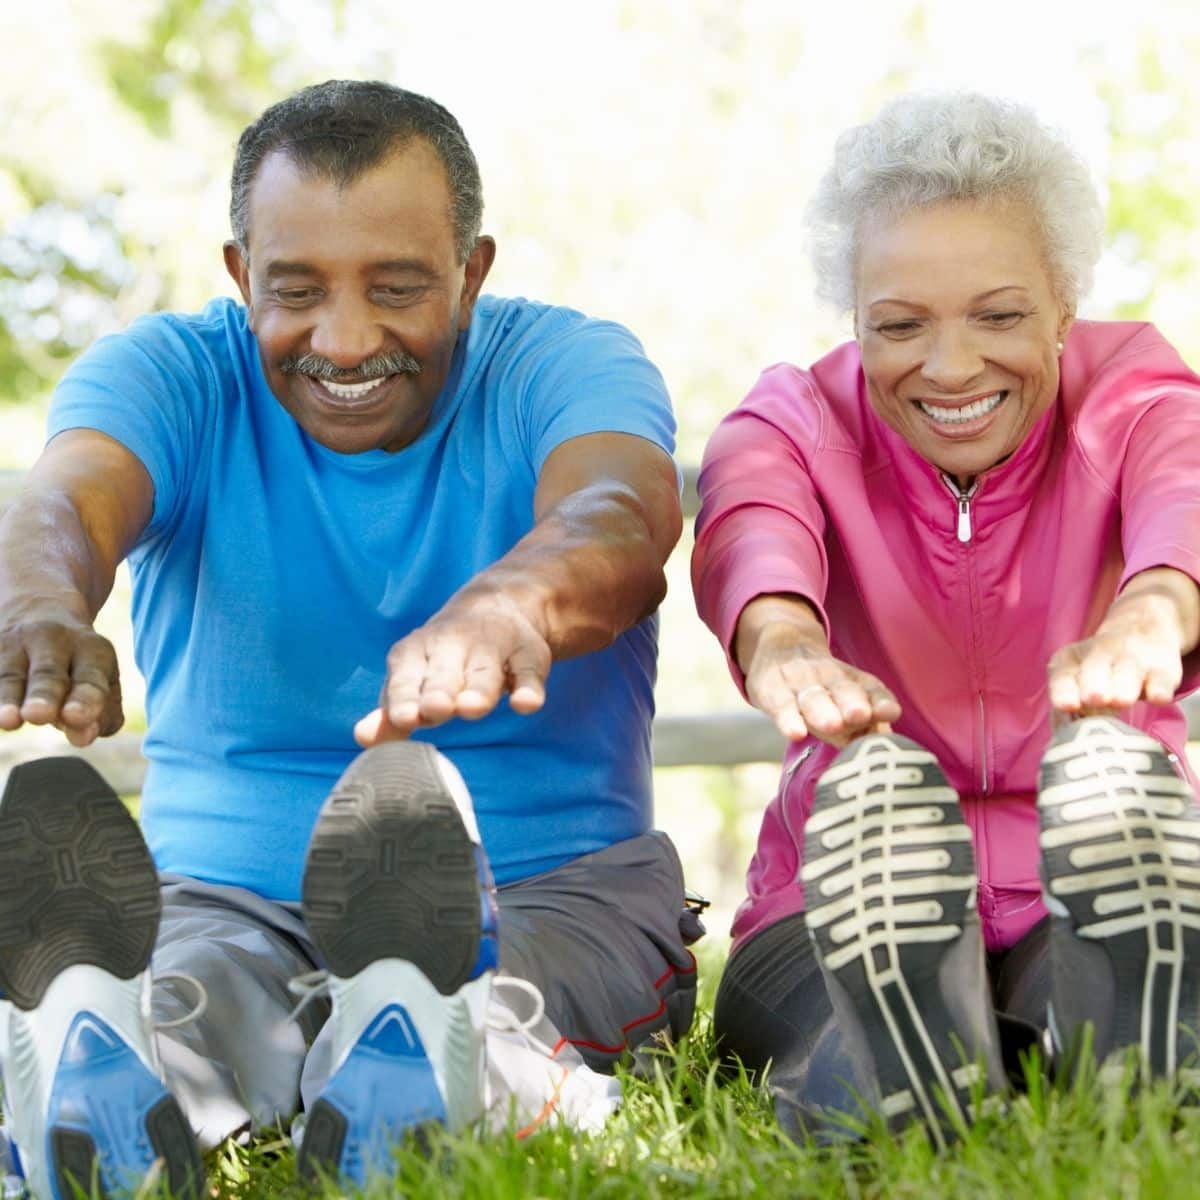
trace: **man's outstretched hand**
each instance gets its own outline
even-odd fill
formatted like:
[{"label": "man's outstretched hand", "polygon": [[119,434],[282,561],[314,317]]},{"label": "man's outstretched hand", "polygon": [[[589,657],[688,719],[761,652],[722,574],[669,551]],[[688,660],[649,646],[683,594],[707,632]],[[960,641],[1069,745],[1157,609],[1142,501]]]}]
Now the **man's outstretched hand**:
[{"label": "man's outstretched hand", "polygon": [[387,673],[378,708],[363,717],[355,726],[355,739],[364,747],[409,736],[415,729],[438,725],[455,717],[476,720],[490,713],[507,691],[512,709],[525,715],[539,710],[545,701],[545,682],[553,659],[548,643],[516,606],[497,596],[485,606],[449,606],[393,646],[388,654]]},{"label": "man's outstretched hand", "polygon": [[63,731],[71,744],[82,748],[101,736],[113,735],[124,723],[117,659],[112,645],[88,625],[63,616],[8,621],[0,629],[0,730],[15,730],[24,723],[55,726]]}]

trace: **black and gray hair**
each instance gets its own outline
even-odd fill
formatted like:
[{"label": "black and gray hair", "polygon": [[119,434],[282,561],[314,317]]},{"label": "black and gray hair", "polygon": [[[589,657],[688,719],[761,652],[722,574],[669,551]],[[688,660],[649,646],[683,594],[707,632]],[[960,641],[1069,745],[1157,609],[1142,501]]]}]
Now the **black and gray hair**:
[{"label": "black and gray hair", "polygon": [[465,262],[474,248],[481,227],[483,204],[479,166],[458,122],[451,113],[430,98],[381,82],[332,80],[302,90],[267,109],[240,135],[232,171],[230,213],[233,236],[243,252],[247,253],[250,189],[262,161],[274,151],[285,153],[298,167],[325,176],[344,187],[411,140],[420,137],[436,152],[444,167],[451,197],[451,216],[459,262]]},{"label": "black and gray hair", "polygon": [[847,312],[855,307],[857,248],[865,221],[898,216],[915,207],[955,200],[982,202],[1014,200],[1027,204],[1040,234],[1047,270],[1057,299],[1072,312],[1091,286],[1094,267],[1100,255],[1104,225],[1102,209],[1085,163],[1061,136],[1042,125],[1029,107],[974,93],[907,94],[889,103],[868,123],[847,130],[837,141],[833,165],[820,182],[806,214],[818,294]]}]

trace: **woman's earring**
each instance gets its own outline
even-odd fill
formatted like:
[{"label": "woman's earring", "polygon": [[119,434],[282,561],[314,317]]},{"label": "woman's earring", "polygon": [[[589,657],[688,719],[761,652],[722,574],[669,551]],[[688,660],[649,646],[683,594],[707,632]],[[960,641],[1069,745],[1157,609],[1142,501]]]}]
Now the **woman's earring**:
[{"label": "woman's earring", "polygon": [[1056,345],[1057,352],[1060,356],[1063,352],[1064,348],[1064,341],[1058,341]]}]

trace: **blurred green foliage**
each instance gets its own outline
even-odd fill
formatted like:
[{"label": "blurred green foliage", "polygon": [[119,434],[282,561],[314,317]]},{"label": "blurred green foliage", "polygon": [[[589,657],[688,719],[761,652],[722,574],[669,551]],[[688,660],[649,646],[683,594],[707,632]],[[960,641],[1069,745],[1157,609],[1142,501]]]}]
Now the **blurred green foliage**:
[{"label": "blurred green foliage", "polygon": [[239,132],[261,110],[269,96],[277,55],[267,48],[255,26],[255,7],[250,0],[164,0],[146,25],[142,38],[132,43],[105,38],[96,48],[110,86],[123,103],[138,115],[155,135],[165,138],[171,134],[174,101],[189,94],[200,102],[213,121]]},{"label": "blurred green foliage", "polygon": [[[1141,36],[1130,71],[1097,79],[1097,91],[1106,108],[1110,141],[1110,170],[1108,174],[1108,231],[1111,244],[1131,272],[1130,292],[1115,304],[1112,316],[1130,319],[1153,319],[1156,300],[1168,286],[1195,279],[1200,267],[1197,237],[1200,225],[1200,170],[1196,162],[1195,111],[1200,95],[1194,64],[1200,60],[1200,43],[1185,40],[1168,49],[1160,37]],[[1176,58],[1185,70],[1172,70]]]},{"label": "blurred green foliage", "polygon": [[[103,180],[65,168],[36,139],[0,143],[0,199],[7,193],[9,222],[0,236],[0,403],[41,402],[67,362],[98,334],[150,309],[194,303],[195,262],[160,250],[195,233],[172,208],[156,236],[126,212],[127,189],[154,176],[153,155],[124,161],[129,127],[164,150],[199,141],[195,159],[215,182],[216,161],[226,160],[239,130],[271,100],[324,72],[320,49],[306,57],[291,40],[297,24],[317,12],[334,40],[366,12],[368,37],[350,38],[360,72],[404,74],[420,55],[422,31],[431,21],[369,0],[333,0],[301,9],[282,0],[128,0],[140,7],[113,12],[79,3],[93,74],[77,82],[100,107],[115,108],[134,124],[112,132],[111,168]],[[1166,38],[1143,23],[1120,50],[1063,46],[1063,70],[1088,78],[1107,125],[1105,178],[1112,260],[1122,269],[1118,283],[1104,290],[1097,315],[1140,318],[1185,313],[1175,334],[1185,355],[1194,354],[1200,337],[1186,334],[1200,267],[1200,162],[1194,154],[1200,120],[1200,42],[1193,31]],[[706,188],[708,155],[723,160],[723,138],[763,117],[762,94],[752,87],[765,76],[777,91],[795,78],[808,33],[804,22],[767,39],[750,36],[756,0],[730,0],[698,9],[700,46],[713,48],[711,104],[658,176],[651,161],[645,192],[614,192],[606,209],[602,189],[575,182],[553,202],[579,212],[581,221],[609,220],[610,245],[656,245],[655,221],[695,221],[697,239],[729,240],[698,199],[729,184],[719,173]],[[748,283],[722,292],[689,285],[685,303],[664,302],[664,330],[646,329],[683,367],[672,380],[681,415],[681,442],[693,458],[706,431],[743,389],[750,367],[696,359],[674,343],[706,339],[736,357],[747,330],[719,315],[775,281],[751,253],[741,260]],[[503,164],[516,176],[545,159],[545,175],[532,176],[520,231],[530,263],[546,258],[549,299],[573,301],[574,286],[588,269],[597,274],[596,238],[552,233],[539,192],[559,185],[552,123],[531,130]],[[937,55],[931,34],[942,26],[928,2],[906,7],[885,69],[862,96],[863,116],[884,96],[907,86],[915,69]],[[618,23],[633,56],[655,50],[647,65],[662,66],[687,17],[647,14],[640,5],[623,5]],[[777,208],[742,215],[761,261],[776,254]],[[514,25],[510,49],[499,48],[494,79],[478,80],[479,87],[504,90],[508,55],[523,37]],[[682,76],[654,76],[648,85],[679,91]],[[775,115],[774,142],[784,143],[796,133]],[[688,198],[670,197],[672,175],[687,179]],[[813,167],[783,162],[802,187]],[[646,213],[646,195],[664,197],[663,214]],[[216,187],[203,193],[209,211],[216,211]],[[754,342],[742,357],[753,365],[759,352]],[[703,65],[693,53],[690,70],[701,78]],[[164,209],[179,201],[163,186]],[[217,247],[206,229],[204,252]],[[22,104],[37,100],[16,90]]]},{"label": "blurred green foliage", "polygon": [[[104,329],[115,324],[116,301],[137,275],[147,248],[137,235],[121,228],[116,218],[120,191],[95,192],[84,179],[72,195],[36,167],[43,148],[32,146],[27,159],[0,159],[0,176],[24,202],[25,214],[0,235],[0,402],[19,402],[45,394],[72,358]],[[255,28],[256,14],[267,10],[252,0],[162,0],[134,41],[99,36],[93,49],[105,87],[155,138],[172,138],[176,106],[188,100],[200,105],[210,123],[227,130],[230,140],[275,97],[274,76],[280,53],[270,50]],[[147,309],[170,303],[170,279],[164,279],[140,298]]]},{"label": "blurred green foliage", "polygon": [[132,239],[120,237],[112,222],[114,196],[105,193],[74,205],[60,199],[47,182],[21,164],[3,164],[11,183],[28,202],[28,215],[0,238],[0,399],[19,399],[40,393],[56,379],[66,363],[95,336],[97,309],[114,299],[131,272],[138,248]]}]

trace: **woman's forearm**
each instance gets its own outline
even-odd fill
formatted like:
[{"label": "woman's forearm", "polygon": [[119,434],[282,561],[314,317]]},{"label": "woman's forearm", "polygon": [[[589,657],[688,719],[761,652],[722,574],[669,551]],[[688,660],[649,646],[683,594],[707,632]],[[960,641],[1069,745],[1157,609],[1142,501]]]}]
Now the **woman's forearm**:
[{"label": "woman's forearm", "polygon": [[1123,616],[1131,607],[1135,607],[1169,627],[1178,630],[1178,645],[1181,656],[1188,654],[1200,644],[1200,588],[1190,576],[1174,568],[1158,567],[1138,573],[1128,581],[1110,608],[1104,622]]}]

